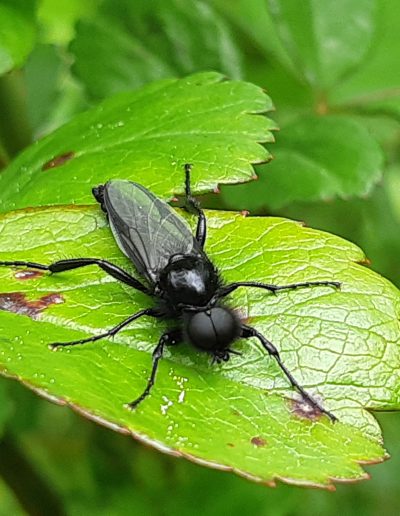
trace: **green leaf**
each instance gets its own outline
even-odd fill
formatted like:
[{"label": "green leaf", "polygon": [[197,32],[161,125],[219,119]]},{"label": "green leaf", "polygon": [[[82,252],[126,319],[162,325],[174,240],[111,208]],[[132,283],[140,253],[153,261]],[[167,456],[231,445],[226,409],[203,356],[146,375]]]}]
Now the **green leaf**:
[{"label": "green leaf", "polygon": [[184,163],[196,162],[196,171],[193,175],[193,182],[197,191],[205,191],[215,188],[218,184],[249,180],[254,172],[250,164],[269,160],[269,152],[257,142],[274,141],[271,131],[276,126],[269,118],[256,115],[272,109],[271,101],[260,88],[248,83],[223,80],[220,74],[210,72],[191,76],[180,80],[171,79],[153,83],[136,92],[121,94],[78,116],[22,153],[0,176],[1,210],[48,204],[95,202],[90,194],[92,187],[113,177],[133,179],[152,188],[155,193],[167,198],[182,190]]},{"label": "green leaf", "polygon": [[268,0],[269,10],[277,25],[277,30],[283,43],[295,66],[302,74],[305,79],[320,90],[325,90],[333,86],[355,67],[364,60],[370,47],[374,33],[377,8],[377,0],[341,0],[334,2],[327,0],[304,0],[300,3],[296,0]]},{"label": "green leaf", "polygon": [[232,37],[223,19],[206,3],[195,0],[171,0],[167,3],[163,0],[137,0],[133,3],[129,0],[122,0],[117,3],[109,0],[104,3],[99,14],[79,23],[70,49],[75,58],[73,70],[82,81],[90,95],[95,98],[103,98],[118,92],[136,88],[154,80],[189,74],[204,69],[218,70],[233,78],[240,78],[240,58]]},{"label": "green leaf", "polygon": [[37,45],[30,57],[24,69],[24,78],[26,91],[28,115],[31,125],[37,133],[47,121],[55,107],[59,91],[60,76],[62,68],[62,62],[56,47],[49,45]]},{"label": "green leaf", "polygon": [[0,0],[0,74],[3,74],[15,68],[21,67],[27,57],[34,46],[36,35],[35,15],[34,6],[35,2],[27,2],[24,0]]},{"label": "green leaf", "polygon": [[[252,42],[253,52],[255,48],[262,51],[264,58],[268,60],[262,67],[259,66],[261,73],[263,72],[263,81],[269,80],[271,61],[276,59],[284,67],[292,72],[296,71],[278,35],[276,25],[268,9],[266,0],[236,0],[232,3],[228,3],[224,0],[209,0],[214,5],[236,26],[236,34],[244,33],[250,42]],[[246,63],[250,62],[253,56],[248,52],[243,52],[246,58]],[[248,69],[247,73],[252,74],[253,70]],[[241,41],[243,47],[246,41]],[[281,86],[285,87],[286,85],[282,83]]]},{"label": "green leaf", "polygon": [[38,9],[38,17],[41,27],[41,41],[45,43],[61,46],[68,44],[74,36],[75,30],[75,24],[82,18],[94,17],[96,11],[96,7],[100,4],[102,0],[59,0],[55,3],[54,0],[41,0]]},{"label": "green leaf", "polygon": [[84,109],[87,105],[83,98],[83,91],[75,82],[70,75],[69,66],[61,51],[53,45],[37,45],[31,54],[24,69],[24,77],[25,93],[30,123],[36,139],[50,132],[72,118],[72,115]]},{"label": "green leaf", "polygon": [[[342,282],[341,292],[325,287],[299,290],[272,296],[256,290],[239,289],[231,302],[249,322],[266,335],[279,348],[284,362],[301,384],[340,419],[334,426],[326,417],[311,421],[297,413],[301,408],[296,395],[289,387],[275,361],[269,358],[256,342],[240,340],[234,347],[243,354],[227,363],[211,367],[209,357],[184,345],[169,349],[161,364],[153,393],[133,414],[122,407],[123,403],[132,400],[143,390],[151,366],[151,354],[166,324],[143,319],[109,340],[55,352],[49,351],[47,344],[99,333],[152,302],[149,298],[113,280],[94,267],[55,275],[30,275],[12,268],[0,268],[2,309],[0,316],[1,368],[5,374],[16,377],[50,399],[71,405],[78,411],[121,432],[128,433],[163,451],[216,467],[235,471],[249,478],[271,483],[276,478],[304,485],[330,486],[333,478],[344,480],[365,478],[359,462],[379,461],[384,457],[379,428],[369,410],[394,410],[400,407],[399,293],[388,281],[361,265],[365,258],[356,246],[337,237],[310,229],[288,220],[273,218],[254,218],[223,212],[208,212],[209,232],[207,251],[228,281],[249,279],[281,284],[309,280],[337,280]],[[0,260],[25,259],[46,263],[61,258],[86,256],[105,257],[129,270],[131,266],[117,249],[103,214],[96,207],[51,207],[5,214],[0,221]]]},{"label": "green leaf", "polygon": [[304,117],[287,127],[279,134],[274,153],[275,159],[266,166],[258,167],[256,172],[260,172],[259,181],[239,187],[227,187],[222,189],[223,198],[226,206],[242,209],[254,210],[267,206],[273,210],[277,209],[296,201],[330,200],[336,197],[345,198],[368,195],[382,177],[384,161],[381,148],[367,130],[356,120],[348,116]]},{"label": "green leaf", "polygon": [[380,3],[380,14],[377,18],[377,34],[364,65],[356,70],[349,80],[342,82],[331,94],[331,102],[337,105],[344,105],[351,109],[373,114],[394,115],[396,119],[400,120],[400,70],[397,57],[400,52],[400,43],[398,35],[398,29],[400,22],[400,3],[396,0],[388,0]]},{"label": "green leaf", "polygon": [[11,514],[14,516],[26,516],[26,512],[22,509],[20,504],[17,501],[14,494],[11,489],[7,486],[2,479],[0,482],[0,501],[3,514]]},{"label": "green leaf", "polygon": [[363,243],[368,248],[374,263],[378,263],[381,270],[388,274],[399,284],[398,267],[398,257],[400,253],[399,225],[400,223],[400,167],[397,163],[396,165],[388,168],[385,175],[385,182],[380,189],[378,189],[368,203],[363,204],[361,213],[359,229],[359,238]]}]

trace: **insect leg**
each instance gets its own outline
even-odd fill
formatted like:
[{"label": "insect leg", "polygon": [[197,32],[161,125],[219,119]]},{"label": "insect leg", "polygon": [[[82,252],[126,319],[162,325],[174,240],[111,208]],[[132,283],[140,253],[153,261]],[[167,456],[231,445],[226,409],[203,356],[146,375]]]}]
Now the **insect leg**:
[{"label": "insect leg", "polygon": [[192,196],[190,182],[191,164],[185,164],[185,197],[186,203],[185,208],[188,212],[196,214],[198,217],[198,221],[196,231],[196,239],[203,249],[205,243],[206,237],[206,218],[203,211],[200,206],[197,200]]},{"label": "insect leg", "polygon": [[281,286],[252,281],[244,281],[242,282],[237,282],[224,286],[219,290],[217,294],[217,298],[221,298],[227,296],[235,290],[240,287],[252,287],[264,289],[269,291],[273,293],[283,290],[293,290],[299,288],[306,288],[316,286],[329,286],[335,288],[340,288],[341,284],[340,282],[332,281],[317,281],[297,283]]},{"label": "insect leg", "polygon": [[14,267],[12,266],[21,267],[19,266],[27,267],[40,270],[49,270],[49,266],[33,262],[23,261],[0,261],[0,266],[5,266]]},{"label": "insect leg", "polygon": [[182,336],[181,331],[177,329],[173,329],[166,332],[162,335],[160,339],[158,344],[154,350],[152,356],[153,361],[151,373],[149,378],[145,389],[139,397],[133,401],[125,405],[125,407],[131,410],[135,409],[139,403],[141,403],[149,394],[154,384],[158,366],[159,362],[162,357],[165,346],[170,345],[174,345],[178,344],[181,340]]},{"label": "insect leg", "polygon": [[260,341],[264,348],[277,362],[279,366],[291,384],[302,396],[312,406],[322,413],[326,414],[333,422],[338,420],[331,412],[326,410],[309,394],[301,387],[283,363],[281,359],[278,351],[275,346],[260,333],[256,329],[246,325],[242,325],[242,338],[256,337]]},{"label": "insect leg", "polygon": [[147,294],[151,293],[146,286],[119,267],[103,259],[80,258],[78,259],[61,260],[50,265],[48,269],[52,272],[59,272],[91,265],[98,265],[102,270],[116,279],[134,288]]},{"label": "insect leg", "polygon": [[152,295],[146,286],[119,267],[103,259],[87,258],[77,258],[73,259],[59,260],[49,265],[45,265],[33,262],[23,261],[12,261],[0,262],[0,266],[22,266],[42,270],[47,270],[53,273],[61,272],[91,265],[97,265],[108,274],[120,281],[138,290],[150,295]]},{"label": "insect leg", "polygon": [[94,336],[87,338],[74,341],[60,343],[60,342],[50,344],[49,347],[52,349],[56,349],[60,347],[65,347],[83,344],[85,343],[92,342],[108,337],[113,336],[119,332],[123,328],[129,324],[133,321],[145,315],[155,317],[160,317],[161,313],[152,308],[148,308],[140,311],[130,316],[126,319],[109,330],[99,335]]}]

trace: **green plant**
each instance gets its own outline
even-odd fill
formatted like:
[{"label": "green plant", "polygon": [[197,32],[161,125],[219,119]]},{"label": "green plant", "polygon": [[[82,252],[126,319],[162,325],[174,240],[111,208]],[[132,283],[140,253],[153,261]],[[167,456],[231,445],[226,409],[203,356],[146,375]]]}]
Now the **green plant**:
[{"label": "green plant", "polygon": [[[17,377],[32,388],[124,433],[132,433],[160,448],[270,483],[276,477],[295,483],[331,487],[331,478],[354,479],[365,477],[358,463],[384,459],[380,428],[367,409],[388,410],[398,409],[398,290],[367,268],[364,253],[349,242],[281,218],[249,218],[220,211],[229,208],[301,218],[362,243],[388,276],[396,270],[398,203],[398,83],[393,47],[397,45],[395,25],[399,9],[389,0],[382,5],[372,1],[332,3],[260,2],[238,2],[232,7],[221,1],[134,2],[105,2],[69,3],[70,18],[80,19],[75,31],[57,15],[57,35],[52,2],[41,1],[38,11],[20,2],[1,2],[3,34],[0,70],[9,73],[0,80],[1,162],[10,163],[0,175],[1,212],[0,259],[33,259],[47,263],[59,257],[99,255],[130,267],[115,247],[104,219],[92,202],[90,187],[112,177],[134,178],[167,200],[182,193],[182,165],[189,160],[195,164],[194,186],[204,205],[220,210],[209,212],[210,238],[207,250],[228,279],[258,279],[278,283],[309,279],[338,279],[344,283],[341,293],[323,289],[283,294],[276,299],[257,292],[236,294],[231,303],[256,320],[258,326],[281,350],[289,367],[307,388],[316,390],[341,420],[337,425],[290,416],[285,399],[294,395],[276,366],[258,348],[239,343],[243,356],[218,369],[210,369],[205,357],[183,347],[170,352],[160,371],[156,389],[148,404],[131,416],[121,406],[141,388],[149,366],[151,351],[161,330],[158,324],[142,322],[112,341],[50,354],[45,343],[100,331],[149,301],[91,270],[22,281],[14,269],[1,269],[0,357],[4,374]],[[234,78],[245,78],[267,87],[276,106],[281,132],[272,146],[272,132],[278,126],[262,114],[273,106],[261,89],[241,81],[222,81],[219,73],[187,74],[214,67]],[[4,391],[1,418],[8,434],[19,435],[21,424],[12,420],[13,399],[31,411],[35,403]],[[123,501],[131,501],[129,480],[109,503],[116,514],[124,514]],[[80,505],[58,481],[69,510]],[[148,510],[144,485],[137,497],[138,510]],[[43,139],[12,159],[34,136],[49,133]],[[47,435],[34,418],[21,427],[38,429],[38,435]],[[150,468],[162,491],[163,476],[154,464]],[[34,451],[32,458],[45,472],[50,469]],[[287,511],[297,505],[298,496],[287,496]],[[253,163],[260,180],[240,185],[254,175]],[[385,227],[385,248],[376,239]],[[18,39],[9,27],[23,26]],[[22,72],[13,70],[30,57]],[[174,511],[172,502],[165,500],[166,511]],[[39,46],[33,37],[39,25]],[[89,508],[87,497],[80,507]],[[346,17],[348,24],[336,23]]]}]

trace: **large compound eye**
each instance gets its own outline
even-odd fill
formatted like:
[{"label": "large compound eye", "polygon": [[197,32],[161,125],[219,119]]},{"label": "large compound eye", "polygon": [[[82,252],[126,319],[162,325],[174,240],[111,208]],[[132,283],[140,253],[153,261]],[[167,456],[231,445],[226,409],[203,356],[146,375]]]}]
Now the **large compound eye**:
[{"label": "large compound eye", "polygon": [[187,334],[189,341],[196,347],[205,350],[210,351],[216,348],[217,344],[217,337],[209,312],[198,312],[191,316],[187,324]]},{"label": "large compound eye", "polygon": [[232,311],[223,307],[216,307],[210,310],[212,324],[217,336],[218,348],[223,349],[227,348],[239,335],[239,321]]},{"label": "large compound eye", "polygon": [[207,311],[196,313],[190,316],[186,326],[187,336],[191,343],[198,348],[209,351],[225,349],[239,336],[239,322],[232,311],[223,307],[215,307]]}]

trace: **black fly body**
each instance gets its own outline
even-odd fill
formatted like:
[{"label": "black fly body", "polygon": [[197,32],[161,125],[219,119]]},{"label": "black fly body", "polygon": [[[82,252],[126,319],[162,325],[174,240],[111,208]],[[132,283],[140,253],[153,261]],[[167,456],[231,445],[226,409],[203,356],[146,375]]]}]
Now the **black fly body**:
[{"label": "black fly body", "polygon": [[56,273],[95,264],[116,279],[154,298],[155,306],[141,310],[127,318],[105,333],[76,341],[51,344],[52,348],[78,345],[112,336],[136,319],[145,316],[175,320],[176,325],[163,334],[154,350],[152,370],[143,393],[126,406],[133,409],[148,396],[155,380],[157,368],[165,347],[185,341],[197,348],[211,354],[214,362],[229,361],[230,355],[236,353],[231,347],[238,338],[247,339],[253,337],[258,339],[267,353],[273,357],[291,384],[316,411],[328,415],[333,422],[336,418],[301,387],[283,363],[275,346],[253,327],[243,324],[233,310],[224,304],[224,298],[240,287],[260,288],[273,293],[305,287],[321,286],[340,287],[339,283],[332,281],[314,281],[280,286],[250,281],[244,281],[227,284],[223,283],[215,267],[204,251],[206,236],[206,218],[198,202],[192,197],[190,185],[191,166],[187,164],[185,168],[185,209],[198,217],[196,233],[193,235],[186,221],[177,214],[175,210],[139,184],[124,180],[112,180],[93,189],[93,194],[107,216],[114,237],[121,251],[132,261],[145,283],[138,280],[119,267],[103,259],[91,258],[81,258],[62,260],[46,265],[25,261],[10,261],[0,262],[4,266],[22,266]]}]

